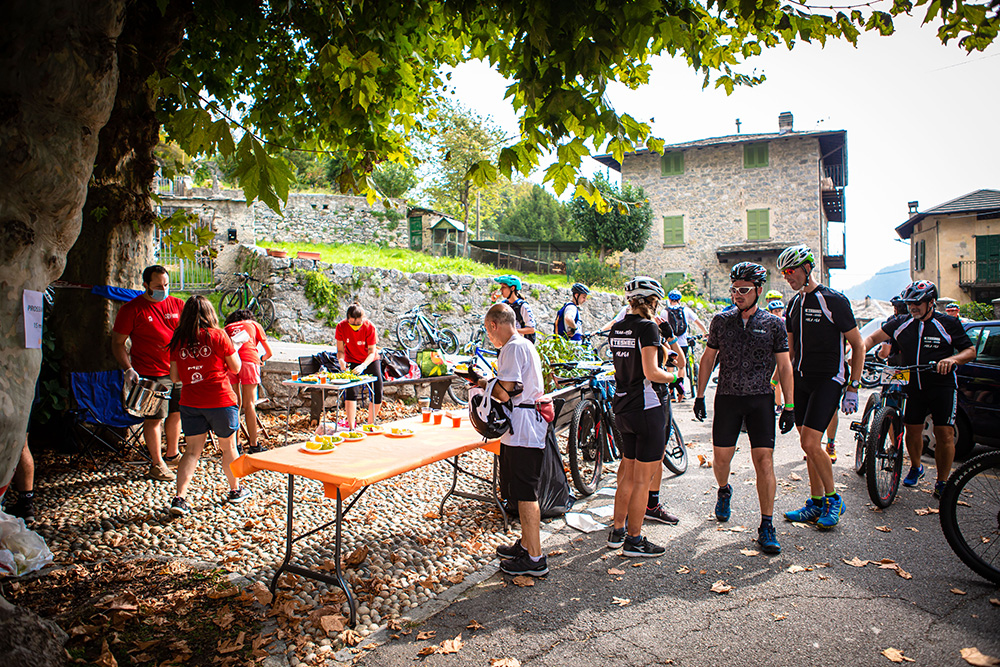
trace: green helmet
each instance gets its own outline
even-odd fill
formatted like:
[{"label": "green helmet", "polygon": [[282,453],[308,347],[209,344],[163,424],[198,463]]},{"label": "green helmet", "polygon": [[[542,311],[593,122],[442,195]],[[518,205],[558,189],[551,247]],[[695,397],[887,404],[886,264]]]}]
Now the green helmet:
[{"label": "green helmet", "polygon": [[768,291],[765,295],[765,301],[783,300],[783,295],[780,291],[772,289]]},{"label": "green helmet", "polygon": [[777,267],[779,271],[783,271],[797,268],[807,263],[814,267],[815,263],[815,258],[810,248],[805,245],[796,245],[788,248],[781,252],[777,260]]}]

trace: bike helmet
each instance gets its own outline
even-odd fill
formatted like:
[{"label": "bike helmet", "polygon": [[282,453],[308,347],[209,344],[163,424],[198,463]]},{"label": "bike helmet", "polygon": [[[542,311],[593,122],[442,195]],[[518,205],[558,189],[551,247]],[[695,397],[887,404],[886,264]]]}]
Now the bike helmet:
[{"label": "bike helmet", "polygon": [[765,299],[768,301],[782,300],[783,295],[780,291],[772,289],[768,291],[765,295]]},{"label": "bike helmet", "polygon": [[740,262],[733,266],[730,273],[730,280],[734,282],[739,280],[751,282],[758,287],[762,285],[767,279],[767,270],[762,266],[752,262]]},{"label": "bike helmet", "polygon": [[902,297],[897,295],[891,298],[890,302],[894,308],[895,312],[898,314],[902,314],[906,312],[906,304]]},{"label": "bike helmet", "polygon": [[667,295],[669,300],[674,301],[681,301],[683,296],[681,292],[676,289],[671,289]]},{"label": "bike helmet", "polygon": [[777,267],[779,271],[783,271],[800,267],[807,263],[811,265],[815,265],[815,259],[813,254],[809,247],[805,245],[797,245],[787,248],[781,252],[777,260]]},{"label": "bike helmet", "polygon": [[506,275],[501,275],[494,278],[494,282],[504,285],[512,287],[519,292],[523,286],[519,277],[513,275],[505,274]]},{"label": "bike helmet", "polygon": [[919,280],[913,282],[904,289],[900,296],[904,302],[908,304],[913,303],[921,303],[936,300],[938,296],[936,285],[932,282],[924,280]]},{"label": "bike helmet", "polygon": [[625,297],[629,299],[636,297],[654,296],[660,299],[664,298],[664,292],[660,283],[656,280],[647,276],[636,276],[633,280],[628,282],[625,287]]},{"label": "bike helmet", "polygon": [[590,291],[588,287],[581,283],[575,283],[571,288],[571,293],[576,294],[589,295]]},{"label": "bike helmet", "polygon": [[780,300],[771,300],[767,305],[767,311],[772,312],[778,309],[785,309],[785,304]]},{"label": "bike helmet", "polygon": [[486,439],[495,439],[500,437],[511,430],[511,422],[507,405],[492,398],[492,391],[498,379],[494,378],[487,383],[485,390],[474,389],[470,392],[469,403],[469,413],[470,421],[474,429]]}]

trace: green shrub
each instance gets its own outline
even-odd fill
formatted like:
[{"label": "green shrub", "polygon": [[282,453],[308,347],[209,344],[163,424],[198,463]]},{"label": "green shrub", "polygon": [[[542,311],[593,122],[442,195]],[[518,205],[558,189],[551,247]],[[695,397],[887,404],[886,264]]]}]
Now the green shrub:
[{"label": "green shrub", "polygon": [[991,304],[976,302],[969,303],[960,305],[959,315],[977,321],[981,321],[993,319],[993,308]]},{"label": "green shrub", "polygon": [[567,273],[573,281],[583,283],[591,287],[602,286],[617,289],[621,289],[624,280],[618,267],[610,265],[606,262],[600,260],[593,251],[583,251],[575,258],[568,260],[567,265]]},{"label": "green shrub", "polygon": [[324,273],[316,271],[304,271],[305,287],[304,291],[306,298],[315,306],[317,318],[323,320],[328,327],[336,327],[340,320],[339,308],[341,295],[344,291],[341,286],[331,281]]}]

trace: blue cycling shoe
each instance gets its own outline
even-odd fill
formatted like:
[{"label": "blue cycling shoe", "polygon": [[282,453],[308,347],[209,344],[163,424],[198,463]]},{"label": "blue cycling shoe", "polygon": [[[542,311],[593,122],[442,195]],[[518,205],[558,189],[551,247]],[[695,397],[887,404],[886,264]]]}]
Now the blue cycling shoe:
[{"label": "blue cycling shoe", "polygon": [[725,522],[729,520],[731,516],[731,506],[732,486],[727,484],[727,487],[718,489],[718,499],[715,508],[715,516],[718,521]]},{"label": "blue cycling shoe", "polygon": [[827,497],[824,509],[821,515],[817,521],[817,527],[821,529],[828,529],[838,524],[841,516],[845,510],[845,504],[840,494]]},{"label": "blue cycling shoe", "polygon": [[823,513],[825,501],[821,499],[818,503],[810,497],[802,508],[792,511],[784,513],[785,519],[792,522],[815,523]]},{"label": "blue cycling shoe", "polygon": [[759,526],[757,542],[763,552],[769,554],[778,554],[782,551],[776,536],[776,531],[770,522]]},{"label": "blue cycling shoe", "polygon": [[919,480],[924,477],[925,473],[924,466],[920,464],[917,468],[911,467],[903,481],[903,485],[910,487],[916,486]]}]

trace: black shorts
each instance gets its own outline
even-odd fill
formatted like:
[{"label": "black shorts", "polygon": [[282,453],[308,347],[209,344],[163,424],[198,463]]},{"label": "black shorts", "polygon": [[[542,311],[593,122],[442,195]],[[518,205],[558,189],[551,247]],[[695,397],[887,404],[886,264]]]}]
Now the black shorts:
[{"label": "black shorts", "polygon": [[541,473],[544,449],[512,446],[501,443],[500,450],[500,475],[501,495],[505,500],[513,502],[530,502],[538,500],[536,491]]},{"label": "black shorts", "polygon": [[712,430],[713,446],[718,447],[735,447],[744,421],[752,448],[775,448],[775,427],[774,398],[773,394],[746,396],[716,394],[715,398]]},{"label": "black shorts", "polygon": [[796,426],[804,426],[823,433],[828,427],[830,422],[837,411],[842,396],[843,386],[832,378],[805,378],[795,374],[794,379],[794,393],[793,400]]},{"label": "black shorts", "polygon": [[373,375],[377,378],[373,384],[361,387],[352,387],[345,390],[345,400],[357,401],[360,394],[359,390],[366,391],[369,386],[372,388],[372,404],[381,404],[383,399],[383,381],[380,362],[379,358],[370,363],[362,372],[362,374]]},{"label": "black shorts", "polygon": [[903,419],[903,423],[907,425],[922,425],[925,421],[927,414],[931,415],[935,426],[954,426],[957,412],[957,389],[950,387],[929,387],[924,389],[908,391]]},{"label": "black shorts", "polygon": [[621,434],[620,450],[623,458],[644,462],[662,461],[665,451],[670,408],[668,402],[660,406],[640,411],[627,412],[615,415],[616,424]]}]

